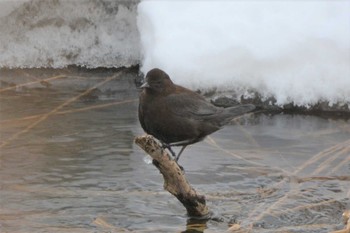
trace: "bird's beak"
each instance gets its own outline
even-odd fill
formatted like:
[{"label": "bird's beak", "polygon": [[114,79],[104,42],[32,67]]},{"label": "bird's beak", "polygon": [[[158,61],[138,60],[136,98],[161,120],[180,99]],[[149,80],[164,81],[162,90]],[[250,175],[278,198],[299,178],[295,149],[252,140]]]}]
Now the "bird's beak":
[{"label": "bird's beak", "polygon": [[146,80],[140,87],[141,88],[146,88],[150,87],[150,86]]}]

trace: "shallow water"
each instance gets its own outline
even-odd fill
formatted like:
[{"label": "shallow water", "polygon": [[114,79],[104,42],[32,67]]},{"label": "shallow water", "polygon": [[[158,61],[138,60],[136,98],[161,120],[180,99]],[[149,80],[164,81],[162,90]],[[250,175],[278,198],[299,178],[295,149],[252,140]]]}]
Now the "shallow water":
[{"label": "shallow water", "polygon": [[185,169],[188,180],[199,193],[206,195],[208,207],[220,221],[213,220],[196,222],[188,220],[185,210],[177,200],[163,189],[163,179],[155,167],[144,162],[145,153],[132,142],[135,136],[143,134],[137,119],[137,92],[133,79],[136,74],[117,70],[93,70],[66,69],[62,70],[22,70],[1,72],[0,108],[1,139],[0,150],[0,232],[202,232],[225,232],[232,223],[239,222],[242,228],[256,232],[327,232],[343,228],[341,213],[350,207],[350,120],[323,118],[318,116],[250,114],[210,136],[204,141],[188,147],[179,161]]}]

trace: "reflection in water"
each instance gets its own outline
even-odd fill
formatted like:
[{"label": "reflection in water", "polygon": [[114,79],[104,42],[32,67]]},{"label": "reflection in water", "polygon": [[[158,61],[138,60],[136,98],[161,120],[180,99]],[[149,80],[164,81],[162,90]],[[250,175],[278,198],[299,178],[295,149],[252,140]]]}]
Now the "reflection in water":
[{"label": "reflection in water", "polygon": [[204,232],[207,228],[207,222],[210,220],[206,219],[188,219],[187,222],[186,226],[186,230],[181,232],[182,233],[200,233]]},{"label": "reflection in water", "polygon": [[[60,72],[64,74],[52,80],[57,71],[25,71],[26,75],[21,76],[23,71],[17,70],[2,76],[0,127],[1,138],[0,173],[0,230],[6,232],[122,232],[126,230],[137,232],[225,232],[230,224],[240,223],[242,228],[252,229],[256,232],[327,232],[342,228],[341,215],[344,209],[349,208],[350,172],[350,132],[349,121],[340,119],[327,119],[314,116],[290,115],[265,115],[247,116],[239,120],[239,124],[230,125],[214,134],[203,142],[190,146],[183,155],[181,163],[191,184],[201,193],[206,195],[209,208],[223,221],[194,222],[186,217],[185,210],[173,196],[163,190],[161,177],[154,167],[143,162],[144,153],[133,144],[134,137],[143,133],[137,119],[137,92],[133,82],[133,73],[125,73],[106,82],[107,78],[115,76],[119,71],[107,70],[90,72],[66,69]],[[42,78],[50,78],[50,86],[38,83],[25,87],[17,84],[32,81],[40,72]],[[87,89],[93,92],[82,95]],[[68,104],[58,107],[72,99]]]}]

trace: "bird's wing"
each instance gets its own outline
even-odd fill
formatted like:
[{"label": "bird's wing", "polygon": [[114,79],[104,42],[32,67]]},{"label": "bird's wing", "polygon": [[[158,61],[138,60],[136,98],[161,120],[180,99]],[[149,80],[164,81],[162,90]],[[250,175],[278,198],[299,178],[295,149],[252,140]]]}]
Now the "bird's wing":
[{"label": "bird's wing", "polygon": [[192,93],[188,93],[178,93],[169,95],[165,98],[166,100],[167,106],[173,114],[183,117],[186,117],[196,119],[201,119],[212,116],[222,111],[221,109],[216,107],[210,103],[206,101],[202,96],[196,95]]}]

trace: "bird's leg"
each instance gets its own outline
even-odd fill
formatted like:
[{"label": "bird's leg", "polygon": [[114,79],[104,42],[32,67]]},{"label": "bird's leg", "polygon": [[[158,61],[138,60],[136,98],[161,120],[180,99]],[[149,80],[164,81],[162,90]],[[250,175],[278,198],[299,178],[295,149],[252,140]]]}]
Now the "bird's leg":
[{"label": "bird's leg", "polygon": [[162,141],[162,148],[164,149],[168,149],[169,151],[173,157],[174,158],[176,158],[176,155],[174,151],[172,150],[170,145],[166,143],[163,143]]},{"label": "bird's leg", "polygon": [[177,156],[175,157],[175,161],[178,162],[178,161],[180,157],[180,156],[186,147],[188,145],[184,145],[181,149]]},{"label": "bird's leg", "polygon": [[180,151],[178,155],[174,154],[176,153],[174,152],[169,144],[161,142],[162,144],[162,149],[168,149],[171,154],[172,154],[173,158],[182,171],[184,171],[184,168],[180,165],[178,164],[178,160],[181,154],[186,147],[188,145],[183,146]]},{"label": "bird's leg", "polygon": [[167,148],[172,155],[174,159],[176,158],[176,154],[175,153],[170,146]]}]

